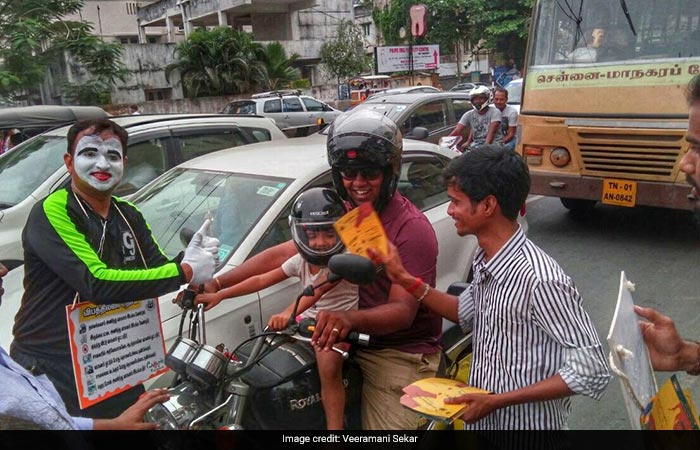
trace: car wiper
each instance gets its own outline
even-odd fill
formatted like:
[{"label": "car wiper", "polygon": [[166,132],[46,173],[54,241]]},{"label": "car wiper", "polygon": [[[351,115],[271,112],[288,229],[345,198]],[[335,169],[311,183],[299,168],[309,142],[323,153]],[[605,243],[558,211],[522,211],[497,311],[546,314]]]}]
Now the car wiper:
[{"label": "car wiper", "polygon": [[634,36],[637,36],[637,34],[633,23],[627,6],[626,4],[626,0],[620,0],[620,4],[622,8],[628,23]]},{"label": "car wiper", "polygon": [[576,24],[576,28],[572,50],[573,52],[577,47],[579,42],[583,37],[584,44],[587,45],[582,28],[581,24],[583,20],[582,14],[583,4],[583,0],[580,0],[578,10],[576,13],[568,0],[563,0],[566,6],[566,10],[562,5],[560,1],[557,1],[557,5],[565,16]]}]

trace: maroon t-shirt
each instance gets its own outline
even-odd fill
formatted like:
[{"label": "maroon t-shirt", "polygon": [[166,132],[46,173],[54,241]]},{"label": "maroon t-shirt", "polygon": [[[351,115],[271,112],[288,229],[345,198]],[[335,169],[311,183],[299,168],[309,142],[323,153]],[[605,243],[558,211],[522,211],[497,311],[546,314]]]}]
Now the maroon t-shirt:
[{"label": "maroon t-shirt", "polygon": [[[397,247],[404,266],[408,272],[434,287],[436,280],[436,269],[438,250],[437,240],[433,227],[423,213],[412,203],[397,191],[379,215],[389,240]],[[410,353],[434,353],[440,350],[439,342],[442,320],[440,316],[431,312],[421,304],[410,328],[389,334],[372,337],[372,345],[387,348],[391,348]],[[388,303],[391,282],[382,271],[373,284],[359,287],[359,308],[369,308]]]}]

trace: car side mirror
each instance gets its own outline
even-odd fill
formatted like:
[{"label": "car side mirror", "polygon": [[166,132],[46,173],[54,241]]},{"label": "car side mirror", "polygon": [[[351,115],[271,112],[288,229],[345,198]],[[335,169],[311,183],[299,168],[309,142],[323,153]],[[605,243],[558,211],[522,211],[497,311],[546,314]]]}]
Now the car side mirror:
[{"label": "car side mirror", "polygon": [[403,137],[407,138],[419,140],[423,140],[427,138],[429,136],[429,132],[426,128],[422,127],[415,127],[405,136]]}]

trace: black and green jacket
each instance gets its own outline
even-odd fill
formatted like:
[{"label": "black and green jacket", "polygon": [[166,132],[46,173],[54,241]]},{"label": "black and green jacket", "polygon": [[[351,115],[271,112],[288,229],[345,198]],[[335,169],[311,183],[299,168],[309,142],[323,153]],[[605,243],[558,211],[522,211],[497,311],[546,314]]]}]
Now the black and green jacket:
[{"label": "black and green jacket", "polygon": [[[16,316],[13,332],[16,345],[25,352],[48,355],[59,353],[65,355],[69,353],[65,306],[72,303],[77,291],[81,300],[102,304],[119,303],[155,297],[178,289],[186,281],[178,261],[171,261],[163,254],[140,211],[131,203],[117,198],[113,199],[106,222],[83,201],[78,199],[69,187],[55,192],[34,206],[23,231],[23,240],[25,263],[24,293],[19,311]],[[129,227],[117,210],[117,206],[132,228],[149,269],[145,268]],[[104,241],[99,251],[104,232]]]}]

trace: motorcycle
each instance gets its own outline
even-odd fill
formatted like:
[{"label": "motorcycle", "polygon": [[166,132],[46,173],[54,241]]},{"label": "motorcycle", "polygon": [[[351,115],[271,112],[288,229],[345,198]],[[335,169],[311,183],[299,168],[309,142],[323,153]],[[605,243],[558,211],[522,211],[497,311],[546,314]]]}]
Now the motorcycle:
[{"label": "motorcycle", "polygon": [[[151,408],[144,417],[145,421],[159,424],[160,430],[241,429],[273,429],[278,430],[311,429],[325,430],[325,416],[321,401],[320,386],[314,351],[309,343],[315,324],[314,319],[295,320],[297,308],[301,297],[313,295],[315,289],[326,283],[344,279],[354,284],[367,284],[373,282],[376,271],[374,263],[358,255],[342,254],[331,257],[328,265],[330,273],[327,280],[320,284],[307,286],[296,299],[295,307],[285,330],[263,332],[241,343],[231,352],[227,352],[223,344],[214,347],[207,344],[203,304],[194,306],[195,291],[186,290],[179,303],[183,310],[177,339],[166,356],[165,364],[178,375],[169,390],[170,399]],[[348,429],[360,429],[361,371],[348,358],[348,353],[342,349],[333,347],[344,359],[343,383],[346,389],[346,425]],[[352,331],[345,341],[362,345],[369,345],[369,336]],[[191,315],[188,337],[182,335],[187,312]]]}]

